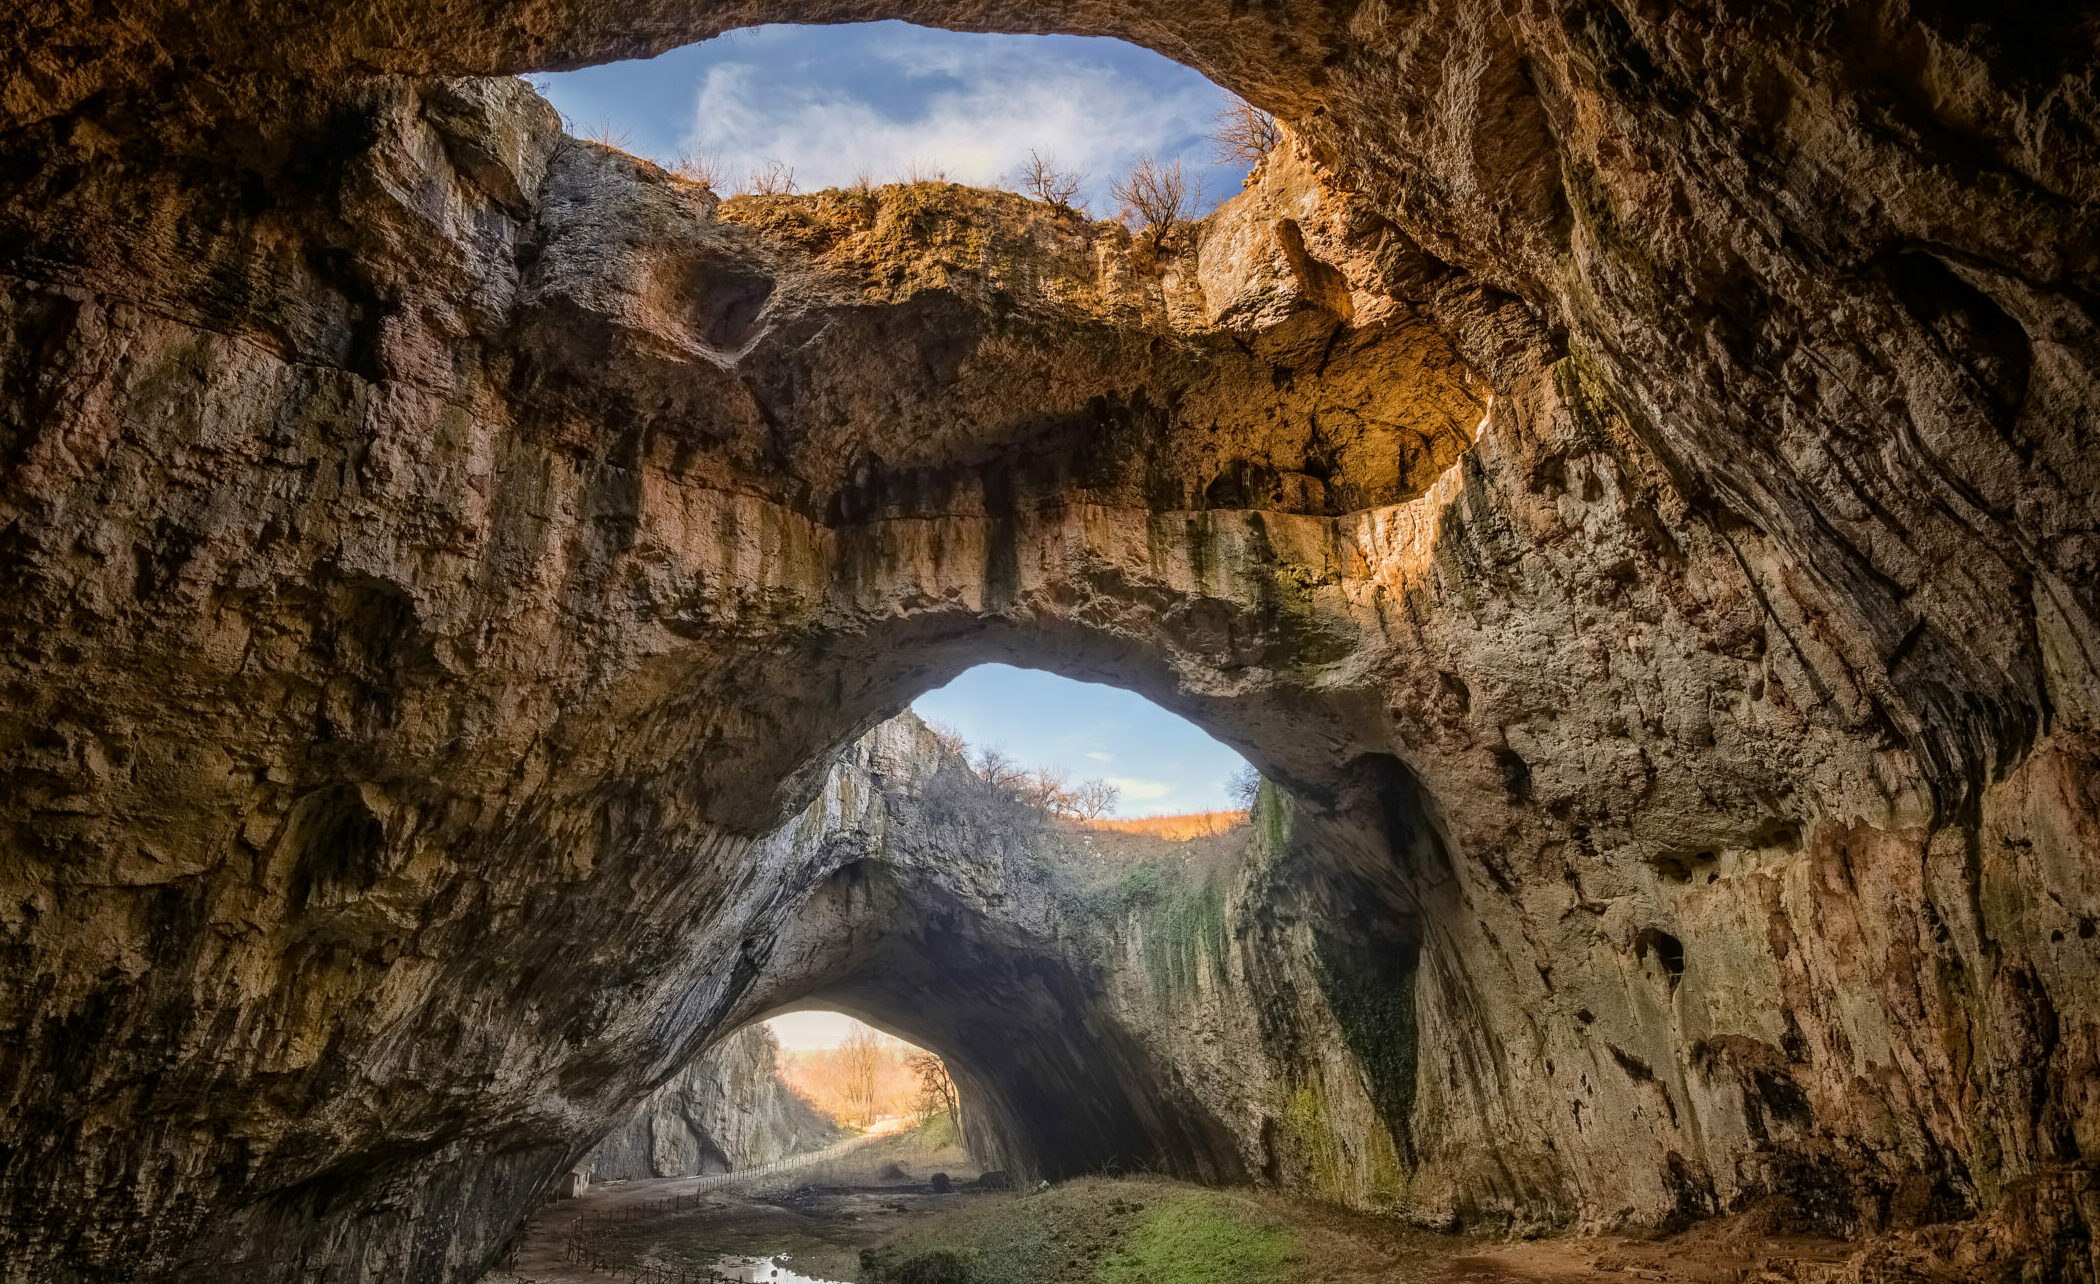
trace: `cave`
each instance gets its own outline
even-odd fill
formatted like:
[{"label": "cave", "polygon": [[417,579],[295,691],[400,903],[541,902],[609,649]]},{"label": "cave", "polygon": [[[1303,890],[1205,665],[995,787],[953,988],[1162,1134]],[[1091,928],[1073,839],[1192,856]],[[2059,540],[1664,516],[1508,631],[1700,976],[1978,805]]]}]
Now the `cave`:
[{"label": "cave", "polygon": [[[1840,1237],[1883,1279],[2100,1280],[2093,1170],[2100,1157],[2100,327],[2100,25],[2090,13],[1871,0],[1726,8],[1619,0],[1317,5],[1306,0],[394,2],[380,8],[55,3],[15,12],[0,63],[0,811],[0,1260],[10,1281],[477,1281],[565,1173],[641,1101],[732,1030],[801,1003],[852,1011],[951,1057],[985,1152],[1044,1180],[1141,1163],[1198,1182],[1270,1187],[1423,1226],[1523,1236],[1669,1230],[1739,1216]],[[648,55],[745,26],[895,19],[962,30],[1114,36],[1185,63],[1287,127],[1244,191],[1160,245],[1005,192],[936,183],[724,200],[631,155],[575,139],[518,76]],[[1060,840],[984,791],[904,709],[920,692],[993,659],[1130,688],[1241,751],[1268,782],[1231,875],[1075,933],[1041,861]],[[1178,953],[1115,933],[1173,915]]]}]

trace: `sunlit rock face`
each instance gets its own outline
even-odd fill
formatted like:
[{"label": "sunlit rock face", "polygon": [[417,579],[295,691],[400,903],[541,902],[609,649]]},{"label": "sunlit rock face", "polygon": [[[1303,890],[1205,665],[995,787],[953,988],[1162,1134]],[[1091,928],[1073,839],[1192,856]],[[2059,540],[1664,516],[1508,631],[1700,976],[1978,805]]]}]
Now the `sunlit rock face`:
[{"label": "sunlit rock face", "polygon": [[782,1081],[772,1041],[760,1026],[746,1026],[691,1061],[592,1148],[577,1167],[592,1181],[631,1181],[640,1177],[683,1177],[753,1168],[824,1144],[839,1130]]},{"label": "sunlit rock face", "polygon": [[683,1177],[757,1167],[828,1142],[838,1130],[782,1081],[774,1046],[762,1026],[746,1026],[694,1059],[598,1143],[578,1166],[591,1181],[627,1181],[648,1177]]},{"label": "sunlit rock face", "polygon": [[[1005,657],[1123,682],[1246,750],[1278,785],[1284,876],[1244,883],[1216,1012],[1286,1012],[1271,1096],[1205,1082],[1165,1044],[1118,1051],[1130,1114],[1100,1129],[1186,1135],[1184,1170],[1276,1181],[1433,1222],[1545,1227],[1671,1223],[1768,1199],[1812,1226],[1900,1235],[1904,1251],[2092,1276],[2087,1214],[2100,1078],[2095,476],[2094,41],[2090,25],[1862,4],[1712,18],[1684,8],[1115,4],[432,6],[405,1],[348,12],[44,5],[0,58],[0,626],[4,1253],[19,1278],[458,1280],[476,1275],[553,1177],[762,996],[776,949],[844,867],[782,860],[853,737],[969,662]],[[560,138],[551,113],[513,82],[390,79],[507,72],[651,50],[747,21],[886,16],[980,28],[1116,33],[1180,56],[1291,120],[1300,139],[1244,195],[1162,256],[1007,196],[932,188],[722,204],[633,160]],[[1288,1146],[1291,1102],[1336,1145]],[[1137,977],[1106,962],[1081,997]]]}]

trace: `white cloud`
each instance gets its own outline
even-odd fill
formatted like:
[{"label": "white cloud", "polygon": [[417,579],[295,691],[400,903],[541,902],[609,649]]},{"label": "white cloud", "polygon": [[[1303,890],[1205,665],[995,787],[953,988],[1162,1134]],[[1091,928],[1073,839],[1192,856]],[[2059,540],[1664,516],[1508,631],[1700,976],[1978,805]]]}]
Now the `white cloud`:
[{"label": "white cloud", "polygon": [[1169,783],[1138,778],[1117,777],[1110,779],[1110,783],[1116,785],[1126,800],[1153,801],[1166,797],[1174,791]]},{"label": "white cloud", "polygon": [[842,1044],[862,1023],[849,1016],[832,1011],[811,1010],[792,1013],[772,1018],[765,1023],[774,1033],[783,1048],[792,1051],[804,1051],[831,1048]]},{"label": "white cloud", "polygon": [[1104,751],[1090,751],[1084,756],[1091,760],[1103,763],[1111,763],[1115,761],[1115,755]]},{"label": "white cloud", "polygon": [[[1092,174],[1096,213],[1104,214],[1106,185],[1141,152],[1174,153],[1192,137],[1204,134],[1218,105],[1217,92],[1202,85],[1169,89],[1052,51],[1000,46],[972,55],[951,42],[923,43],[903,38],[876,42],[862,56],[895,69],[896,101],[885,105],[823,83],[781,83],[779,71],[745,61],[724,62],[708,70],[697,91],[686,147],[716,156],[731,183],[777,159],[793,166],[802,191],[849,184],[863,172],[880,182],[898,179],[914,165],[943,169],[952,181],[991,186],[1008,178],[1033,148]],[[937,77],[936,85],[921,94],[912,82]]]}]

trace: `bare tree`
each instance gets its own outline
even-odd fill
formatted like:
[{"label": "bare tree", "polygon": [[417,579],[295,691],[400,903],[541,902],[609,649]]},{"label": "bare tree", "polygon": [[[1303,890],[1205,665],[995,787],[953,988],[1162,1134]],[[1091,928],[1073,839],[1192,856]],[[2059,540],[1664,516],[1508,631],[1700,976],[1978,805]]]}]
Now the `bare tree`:
[{"label": "bare tree", "polygon": [[839,1059],[841,1095],[853,1116],[863,1127],[873,1121],[881,1099],[882,1075],[887,1052],[882,1035],[861,1025],[853,1030],[839,1048]]},{"label": "bare tree", "polygon": [[1022,779],[1020,788],[1021,802],[1061,816],[1072,799],[1072,791],[1069,782],[1072,777],[1063,767],[1039,766]]},{"label": "bare tree", "polygon": [[975,767],[979,776],[994,786],[1017,793],[1027,780],[1025,770],[1002,750],[996,747],[984,747],[979,750]]},{"label": "bare tree", "polygon": [[689,149],[675,158],[669,170],[674,176],[712,191],[719,191],[722,184],[722,165],[719,157],[712,153]]},{"label": "bare tree", "polygon": [[1053,156],[1045,156],[1031,149],[1029,162],[1021,169],[1021,186],[1026,193],[1064,213],[1077,213],[1079,209],[1074,200],[1088,177],[1083,171],[1062,169]]},{"label": "bare tree", "polygon": [[1243,162],[1251,167],[1263,161],[1282,141],[1281,127],[1272,115],[1237,98],[1215,117],[1211,136],[1215,158],[1219,164]]},{"label": "bare tree", "polygon": [[793,167],[778,159],[773,159],[748,174],[744,189],[751,194],[771,196],[792,194],[796,189],[795,172]]},{"label": "bare tree", "polygon": [[1256,800],[1262,779],[1259,771],[1250,765],[1242,764],[1227,781],[1227,792],[1238,804],[1240,808],[1251,811]]},{"label": "bare tree", "polygon": [[1120,793],[1119,787],[1104,779],[1094,778],[1083,782],[1073,791],[1072,813],[1080,819],[1097,819],[1112,810],[1119,799]]},{"label": "bare tree", "polygon": [[1140,157],[1130,174],[1112,186],[1112,194],[1120,205],[1119,217],[1128,225],[1147,234],[1153,248],[1158,249],[1175,226],[1192,215],[1194,203],[1182,164],[1178,159],[1168,166],[1147,153]]},{"label": "bare tree", "polygon": [[920,1051],[910,1056],[907,1061],[908,1069],[918,1078],[919,1092],[918,1112],[922,1120],[944,1113],[954,1114],[958,1107],[958,1094],[954,1083],[941,1058],[930,1052]]},{"label": "bare tree", "polygon": [[967,743],[959,730],[949,724],[937,722],[928,722],[927,728],[944,752],[959,755],[967,755]]}]

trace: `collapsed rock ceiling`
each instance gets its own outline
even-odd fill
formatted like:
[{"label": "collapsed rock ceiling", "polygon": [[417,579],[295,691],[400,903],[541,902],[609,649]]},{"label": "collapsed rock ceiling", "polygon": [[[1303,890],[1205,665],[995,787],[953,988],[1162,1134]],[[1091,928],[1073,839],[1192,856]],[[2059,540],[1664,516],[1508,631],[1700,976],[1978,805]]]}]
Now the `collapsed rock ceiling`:
[{"label": "collapsed rock ceiling", "polygon": [[[1410,1091],[1370,1095],[1405,1154],[1327,1192],[1444,1224],[1655,1225],[1780,1197],[1818,1226],[1998,1245],[2092,1276],[2083,1199],[2100,1142],[2096,561],[2095,24],[2073,8],[2042,19],[1900,3],[1705,9],[1615,4],[438,5],[402,0],[353,12],[48,4],[21,15],[0,65],[0,559],[14,588],[0,621],[5,1067],[7,1256],[30,1278],[473,1278],[553,1175],[736,1015],[813,887],[767,874],[843,743],[974,659],[1017,658],[1138,688],[1242,747],[1288,794],[1316,902],[1277,956],[1405,928],[1407,1019],[1371,1043],[1313,1021],[1296,1064],[1372,1067],[1403,1047]],[[873,19],[1120,35],[1184,60],[1288,120],[1297,140],[1252,189],[1159,259],[1010,197],[935,187],[722,204],[636,161],[563,138],[543,103],[491,75],[648,52],[753,21]],[[1238,1118],[1184,1128],[1189,1172],[1268,1169]],[[1130,1069],[1134,1112],[1172,1096]]]}]

